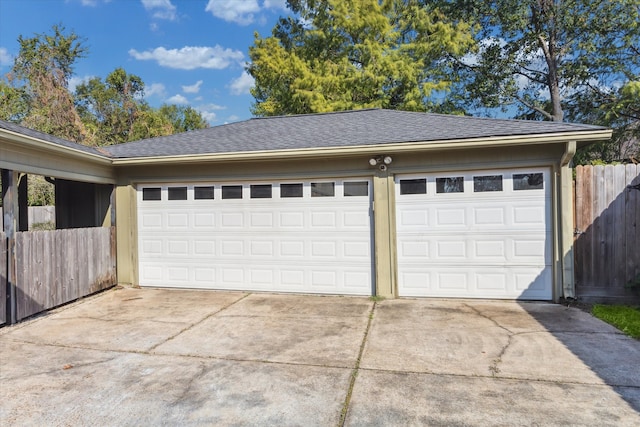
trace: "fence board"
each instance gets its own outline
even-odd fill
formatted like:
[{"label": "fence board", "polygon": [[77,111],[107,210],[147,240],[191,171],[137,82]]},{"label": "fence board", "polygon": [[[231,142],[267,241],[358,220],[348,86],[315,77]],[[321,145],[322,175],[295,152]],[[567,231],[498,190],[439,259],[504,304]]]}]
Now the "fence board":
[{"label": "fence board", "polygon": [[0,325],[5,324],[6,322],[6,309],[7,297],[6,293],[7,287],[7,264],[8,260],[7,243],[7,239],[5,233],[0,231]]},{"label": "fence board", "polygon": [[113,247],[115,228],[105,228],[97,227],[93,228],[29,232],[16,233],[18,273],[17,281],[18,293],[18,320],[112,286],[116,281],[114,251]]},{"label": "fence board", "polygon": [[577,237],[575,247],[576,277],[576,292],[578,296],[604,299],[629,298],[633,299],[640,298],[640,287],[630,286],[637,278],[640,273],[640,243],[640,191],[627,188],[640,182],[640,165],[608,165],[606,166],[580,166],[576,168],[575,200]]},{"label": "fence board", "polygon": [[[626,192],[626,202],[629,207],[626,212],[626,238],[628,243],[626,249],[627,258],[626,269],[626,276],[638,279],[640,276],[640,242],[640,213],[640,190],[634,190],[632,189]],[[640,185],[640,165],[627,165],[626,170],[626,182],[630,185]]]}]

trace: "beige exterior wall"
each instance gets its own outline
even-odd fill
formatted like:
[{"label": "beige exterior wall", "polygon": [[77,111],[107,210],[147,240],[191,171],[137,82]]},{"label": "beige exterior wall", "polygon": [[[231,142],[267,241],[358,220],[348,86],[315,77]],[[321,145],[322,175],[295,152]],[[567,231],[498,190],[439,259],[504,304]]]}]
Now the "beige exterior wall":
[{"label": "beige exterior wall", "polygon": [[373,247],[376,287],[376,295],[390,298],[397,297],[395,203],[395,174],[403,173],[525,167],[549,167],[554,177],[552,195],[554,202],[553,210],[554,250],[554,299],[561,295],[565,281],[572,283],[572,274],[564,267],[568,265],[561,254],[562,246],[560,239],[567,226],[563,222],[572,212],[567,210],[566,197],[560,198],[566,187],[561,186],[558,177],[560,160],[565,150],[564,144],[553,144],[455,150],[394,153],[390,151],[380,150],[377,155],[390,155],[394,160],[385,172],[367,162],[372,156],[370,152],[344,157],[337,156],[311,159],[296,159],[257,161],[231,161],[179,164],[149,164],[117,167],[118,179],[116,194],[116,212],[118,247],[118,282],[138,286],[136,185],[141,183],[219,181],[233,180],[244,181],[337,177],[367,177],[373,180],[373,224],[374,238]]},{"label": "beige exterior wall", "polygon": [[125,183],[119,183],[116,187],[115,193],[116,227],[117,255],[117,283],[132,286],[138,286],[138,265],[137,224],[137,209],[136,188]]}]

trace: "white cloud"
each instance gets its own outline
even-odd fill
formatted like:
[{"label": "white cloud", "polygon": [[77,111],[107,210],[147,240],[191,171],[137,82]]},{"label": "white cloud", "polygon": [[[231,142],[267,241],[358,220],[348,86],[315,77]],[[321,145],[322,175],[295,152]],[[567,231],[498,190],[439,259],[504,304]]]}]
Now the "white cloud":
[{"label": "white cloud", "polygon": [[185,105],[189,103],[189,102],[186,97],[180,94],[177,94],[167,99],[166,102],[169,104]]},{"label": "white cloud", "polygon": [[217,121],[217,114],[215,111],[225,110],[226,107],[215,104],[204,104],[193,108],[195,108],[207,122],[211,124]]},{"label": "white cloud", "polygon": [[141,0],[142,3],[145,9],[146,10],[153,13],[152,17],[159,19],[164,19],[174,21],[177,17],[177,11],[176,6],[172,4],[170,0]]},{"label": "white cloud", "polygon": [[263,5],[265,9],[276,9],[285,10],[287,9],[286,0],[264,0]]},{"label": "white cloud", "polygon": [[226,21],[233,22],[243,25],[251,24],[256,19],[254,14],[260,11],[260,7],[257,0],[209,0],[205,10],[212,13],[215,17],[220,18]]},{"label": "white cloud", "polygon": [[188,93],[198,93],[203,82],[201,79],[194,84],[192,85],[182,86],[182,88],[183,92]]},{"label": "white cloud", "polygon": [[90,79],[94,78],[96,76],[87,75],[82,77],[74,76],[69,79],[68,85],[68,89],[71,93],[75,93],[76,88],[81,84],[87,83]]},{"label": "white cloud", "polygon": [[240,50],[234,50],[217,45],[213,47],[205,47],[187,46],[180,49],[167,49],[160,47],[148,51],[140,52],[134,49],[129,50],[129,54],[136,59],[141,60],[156,60],[160,66],[178,69],[190,70],[198,68],[215,69],[222,69],[226,68],[233,62],[241,62],[245,56]]},{"label": "white cloud", "polygon": [[216,113],[204,110],[197,108],[198,111],[205,120],[210,124],[215,123],[213,122],[217,121],[217,117]]},{"label": "white cloud", "polygon": [[254,86],[255,82],[254,78],[245,71],[237,78],[233,80],[229,86],[232,95],[242,95],[250,93],[250,89]]},{"label": "white cloud", "polygon": [[148,96],[153,96],[155,95],[162,98],[166,96],[166,89],[164,84],[160,83],[152,83],[152,84],[146,87],[145,90],[145,95]]},{"label": "white cloud", "polygon": [[12,55],[9,54],[7,49],[3,47],[0,47],[0,66],[6,66],[13,65],[13,59]]}]

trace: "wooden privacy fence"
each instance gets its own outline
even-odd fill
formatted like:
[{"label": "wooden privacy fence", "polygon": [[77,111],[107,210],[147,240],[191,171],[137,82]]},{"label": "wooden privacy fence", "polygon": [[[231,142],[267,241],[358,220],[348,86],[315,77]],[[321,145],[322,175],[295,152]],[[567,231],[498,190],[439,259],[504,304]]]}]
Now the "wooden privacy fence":
[{"label": "wooden privacy fence", "polygon": [[115,227],[95,227],[49,231],[17,232],[15,239],[16,273],[16,295],[17,321],[40,312],[91,294],[112,286],[116,283]]},{"label": "wooden privacy fence", "polygon": [[580,166],[576,167],[575,194],[575,216],[576,234],[574,255],[575,261],[576,295],[581,298],[605,301],[640,299],[640,190],[631,186],[640,186],[640,165]]}]

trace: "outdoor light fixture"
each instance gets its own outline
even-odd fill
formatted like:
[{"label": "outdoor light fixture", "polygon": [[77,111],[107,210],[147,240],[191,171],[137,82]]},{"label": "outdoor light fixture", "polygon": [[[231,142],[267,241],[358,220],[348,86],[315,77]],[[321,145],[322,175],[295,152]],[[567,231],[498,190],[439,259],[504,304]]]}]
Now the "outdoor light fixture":
[{"label": "outdoor light fixture", "polygon": [[387,155],[388,156],[381,156],[373,157],[369,159],[369,163],[371,166],[375,166],[379,165],[380,170],[384,171],[387,169],[387,165],[391,164],[393,160],[392,157]]}]

